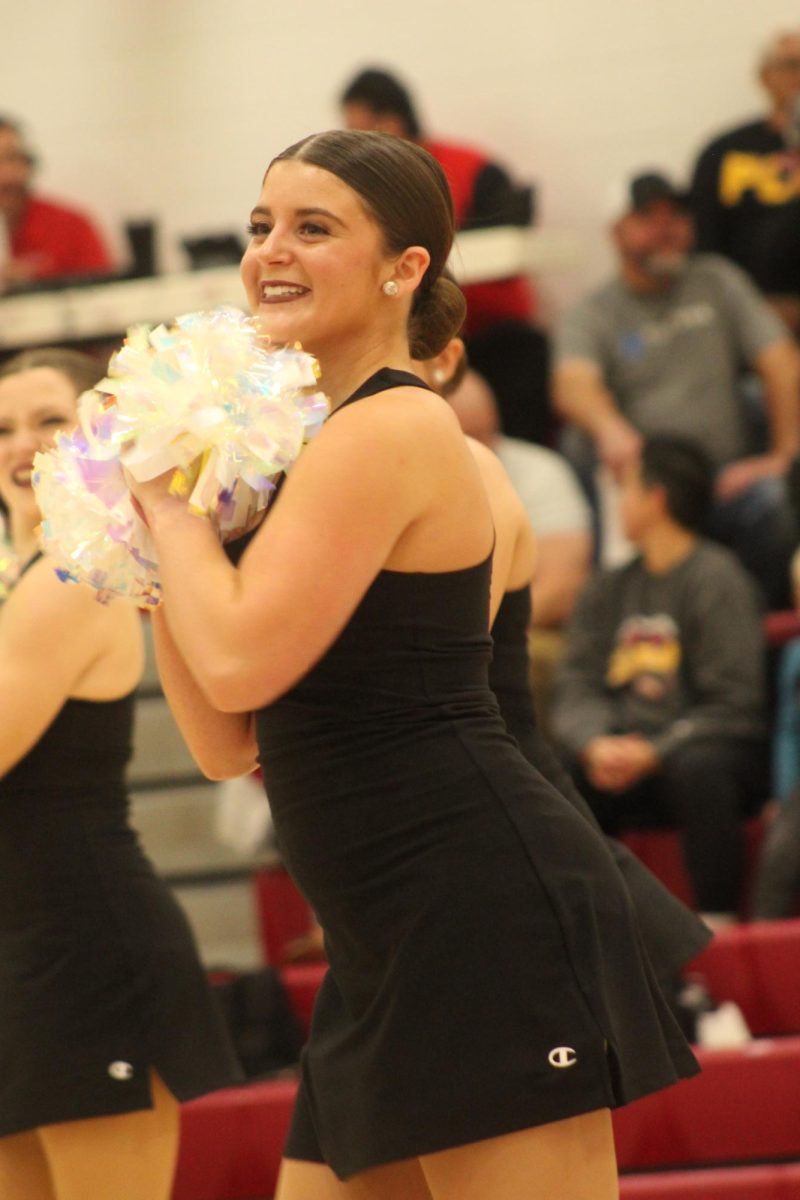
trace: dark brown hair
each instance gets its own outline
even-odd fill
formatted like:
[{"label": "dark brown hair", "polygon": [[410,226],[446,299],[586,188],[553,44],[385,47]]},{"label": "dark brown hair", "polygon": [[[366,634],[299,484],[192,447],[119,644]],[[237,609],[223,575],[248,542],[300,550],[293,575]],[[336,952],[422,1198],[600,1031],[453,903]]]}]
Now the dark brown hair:
[{"label": "dark brown hair", "polygon": [[373,114],[382,115],[389,114],[397,117],[403,122],[408,138],[420,139],[422,135],[422,128],[409,92],[395,76],[379,68],[366,68],[357,74],[346,87],[340,98],[340,105],[359,104],[363,105]]},{"label": "dark brown hair", "polygon": [[107,374],[107,362],[82,352],[71,349],[58,347],[47,347],[24,351],[19,353],[0,365],[0,379],[36,369],[51,369],[65,376],[74,387],[77,395],[93,388]]},{"label": "dark brown hair", "polygon": [[461,327],[466,309],[463,295],[455,283],[443,275],[454,237],[453,208],[449,186],[441,167],[429,153],[415,143],[377,132],[337,130],[309,136],[280,153],[271,163],[296,159],[332,173],[356,192],[383,233],[386,253],[398,254],[411,245],[422,245],[430,255],[430,263],[414,296],[408,332],[411,357],[424,360],[436,356]]},{"label": "dark brown hair", "polygon": [[646,488],[661,487],[665,493],[666,507],[673,521],[690,531],[699,532],[704,526],[713,498],[714,466],[705,449],[695,441],[677,435],[653,434],[645,440],[641,454],[640,478]]}]

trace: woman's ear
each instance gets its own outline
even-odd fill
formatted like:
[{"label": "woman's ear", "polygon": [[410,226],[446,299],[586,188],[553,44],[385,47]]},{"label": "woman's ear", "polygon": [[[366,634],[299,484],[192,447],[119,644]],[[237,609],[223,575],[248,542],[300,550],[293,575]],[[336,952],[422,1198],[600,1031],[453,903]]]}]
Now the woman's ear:
[{"label": "woman's ear", "polygon": [[395,261],[393,273],[393,277],[400,285],[403,293],[415,290],[419,285],[430,263],[430,254],[423,246],[412,246],[406,248]]},{"label": "woman's ear", "polygon": [[463,370],[458,370],[464,365],[465,351],[465,345],[461,337],[453,337],[437,358],[435,368],[442,372],[442,384],[452,386],[456,375],[460,379],[463,375]]}]

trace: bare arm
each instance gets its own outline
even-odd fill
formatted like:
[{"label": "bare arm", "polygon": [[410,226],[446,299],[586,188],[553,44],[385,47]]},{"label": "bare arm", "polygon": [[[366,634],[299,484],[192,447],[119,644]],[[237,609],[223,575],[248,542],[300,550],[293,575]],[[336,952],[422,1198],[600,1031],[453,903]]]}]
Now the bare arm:
[{"label": "bare arm", "polygon": [[641,445],[640,435],[620,412],[613,395],[607,387],[597,364],[591,360],[574,358],[561,361],[555,368],[554,381],[554,398],[556,410],[562,418],[580,428],[594,440],[599,457],[616,475],[638,456]]},{"label": "bare arm", "polygon": [[771,343],[760,352],[753,364],[763,384],[769,431],[770,448],[767,453],[745,458],[732,463],[723,469],[717,478],[716,491],[722,498],[727,499],[743,491],[759,479],[783,474],[800,446],[800,353],[790,339],[781,339]]},{"label": "bare arm", "polygon": [[573,610],[579,593],[589,576],[591,558],[592,540],[589,531],[546,533],[539,536],[537,562],[532,585],[533,609],[533,623],[535,627],[547,628],[561,625],[569,618]]},{"label": "bare arm", "polygon": [[151,618],[160,679],[171,710],[187,744],[200,769],[211,779],[234,778],[251,772],[256,766],[257,750],[252,713],[224,713],[214,708],[203,693],[180,653],[169,630],[165,614],[159,608]]},{"label": "bare arm", "polygon": [[784,466],[797,451],[800,444],[800,352],[791,340],[787,339],[771,343],[760,353],[754,365],[763,383],[770,430],[770,450],[785,459]]},{"label": "bare arm", "polygon": [[495,535],[495,541],[492,565],[491,596],[491,621],[493,622],[505,592],[523,586],[531,580],[535,570],[538,544],[523,504],[499,459],[489,448],[469,436],[466,440],[475,461],[485,488],[491,511]]}]

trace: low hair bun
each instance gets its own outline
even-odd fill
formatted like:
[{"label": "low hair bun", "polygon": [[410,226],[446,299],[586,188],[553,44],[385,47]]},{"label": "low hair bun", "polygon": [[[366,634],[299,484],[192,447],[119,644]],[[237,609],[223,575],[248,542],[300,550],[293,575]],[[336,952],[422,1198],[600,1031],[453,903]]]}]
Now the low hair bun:
[{"label": "low hair bun", "polygon": [[463,294],[456,282],[442,274],[431,286],[425,287],[424,282],[417,294],[409,321],[409,342],[411,357],[423,361],[434,357],[443,351],[451,339],[461,330],[466,314],[466,302]]}]

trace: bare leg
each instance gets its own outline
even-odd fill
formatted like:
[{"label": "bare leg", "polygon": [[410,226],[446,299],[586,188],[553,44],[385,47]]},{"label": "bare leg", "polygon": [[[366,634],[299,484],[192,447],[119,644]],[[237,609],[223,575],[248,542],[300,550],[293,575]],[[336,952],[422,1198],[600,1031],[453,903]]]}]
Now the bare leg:
[{"label": "bare leg", "polygon": [[154,1108],[122,1115],[67,1122],[41,1128],[38,1132],[54,1182],[54,1200],[168,1200],[171,1190],[178,1148],[180,1111],[178,1103],[155,1073],[150,1073]]},{"label": "bare leg", "polygon": [[362,1172],[342,1183],[327,1165],[291,1159],[284,1159],[279,1177],[275,1200],[432,1200],[418,1160],[406,1160]]},{"label": "bare leg", "polygon": [[46,1158],[36,1132],[32,1131],[0,1138],[0,1196],[5,1200],[57,1200],[55,1194]]},{"label": "bare leg", "polygon": [[609,1110],[605,1109],[421,1157],[420,1161],[433,1200],[524,1200],[618,1200],[618,1186],[613,1135]]}]

